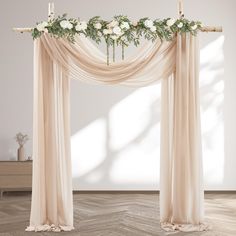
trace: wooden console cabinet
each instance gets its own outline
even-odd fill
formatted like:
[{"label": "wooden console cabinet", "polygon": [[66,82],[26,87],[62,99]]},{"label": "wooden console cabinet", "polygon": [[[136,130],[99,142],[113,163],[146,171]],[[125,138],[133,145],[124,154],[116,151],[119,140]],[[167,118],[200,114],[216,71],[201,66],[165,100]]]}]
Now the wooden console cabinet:
[{"label": "wooden console cabinet", "polygon": [[2,197],[3,192],[6,191],[28,191],[32,189],[32,161],[0,161],[0,197]]}]

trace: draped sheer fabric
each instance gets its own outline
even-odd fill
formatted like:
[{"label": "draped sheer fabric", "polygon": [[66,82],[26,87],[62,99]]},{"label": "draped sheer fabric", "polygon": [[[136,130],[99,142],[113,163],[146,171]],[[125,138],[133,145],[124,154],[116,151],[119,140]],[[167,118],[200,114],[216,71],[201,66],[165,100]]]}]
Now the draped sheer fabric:
[{"label": "draped sheer fabric", "polygon": [[40,41],[35,42],[34,73],[34,88],[33,141],[33,177],[30,226],[25,230],[30,231],[68,231],[73,229],[73,210],[72,187],[71,161],[70,156],[70,113],[69,108],[70,88],[69,79],[62,67],[57,64],[53,60],[48,54],[44,46]]},{"label": "draped sheer fabric", "polygon": [[199,231],[208,230],[209,226],[203,223],[203,218],[204,214],[203,207],[204,196],[202,176],[203,176],[202,169],[201,144],[199,98],[199,86],[198,82],[199,74],[199,70],[198,45],[197,38],[189,35],[183,35],[177,37],[176,52],[176,70],[172,77],[162,80],[162,84],[161,136],[161,158],[160,189],[160,217],[162,228],[168,231],[180,230],[181,231]]},{"label": "draped sheer fabric", "polygon": [[199,112],[198,77],[198,58],[197,39],[189,34],[178,35],[172,42],[158,41],[151,43],[147,43],[139,49],[138,53],[120,62],[106,66],[106,56],[94,45],[87,39],[83,37],[77,37],[74,45],[63,39],[56,39],[45,34],[35,41],[34,64],[34,129],[33,152],[34,161],[33,166],[33,188],[31,208],[30,226],[25,230],[32,231],[64,231],[73,229],[73,210],[70,149],[69,79],[75,79],[95,84],[106,84],[111,85],[115,84],[140,87],[145,86],[157,81],[162,81],[162,107],[161,130],[161,174],[160,219],[163,229],[169,231],[179,230],[186,231],[200,231],[208,228],[203,223],[203,200],[201,154]]},{"label": "draped sheer fabric", "polygon": [[161,79],[169,76],[175,70],[175,40],[170,42],[165,41],[162,44],[159,40],[154,43],[149,42],[140,49],[136,55],[127,58],[126,60],[106,66],[106,56],[94,45],[87,39],[83,37],[77,37],[75,43],[71,44],[62,39],[56,39],[46,35],[40,39],[50,56],[52,58],[65,68],[65,70],[69,70],[70,78],[76,79],[96,84],[100,83],[105,84],[118,84],[132,86],[144,86]]}]

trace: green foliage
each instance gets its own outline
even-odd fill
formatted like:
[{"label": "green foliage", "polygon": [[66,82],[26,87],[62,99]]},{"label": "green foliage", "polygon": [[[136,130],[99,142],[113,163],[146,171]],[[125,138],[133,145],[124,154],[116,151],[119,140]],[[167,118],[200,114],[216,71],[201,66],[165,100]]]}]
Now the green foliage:
[{"label": "green foliage", "polygon": [[[104,21],[98,16],[93,17],[87,22],[82,22],[78,19],[71,18],[67,19],[67,15],[63,13],[63,15],[48,21],[39,23],[37,25],[32,31],[33,39],[39,38],[44,32],[56,38],[64,38],[73,43],[77,34],[82,34],[98,43],[100,43],[103,39],[110,47],[114,44],[127,46],[132,43],[136,46],[138,46],[142,37],[153,42],[157,39],[164,40],[172,40],[177,33],[189,33],[196,35],[199,30],[202,26],[201,22],[197,21],[193,21],[183,18],[172,21],[172,24],[167,23],[171,18],[161,20],[157,19],[153,21],[146,17],[141,19],[135,23],[130,20],[127,16],[119,15],[114,17],[112,21]],[[83,23],[83,26],[78,26]]]}]

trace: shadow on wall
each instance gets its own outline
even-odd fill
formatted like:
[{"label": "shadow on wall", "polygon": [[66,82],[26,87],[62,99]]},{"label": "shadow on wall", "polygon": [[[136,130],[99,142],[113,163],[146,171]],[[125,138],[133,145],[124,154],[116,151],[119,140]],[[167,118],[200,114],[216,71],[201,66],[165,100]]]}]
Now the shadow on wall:
[{"label": "shadow on wall", "polygon": [[[136,90],[127,88],[103,86],[90,86],[74,81],[72,83],[72,134],[71,141],[73,180],[73,188],[81,190],[154,190],[159,188],[160,132],[160,84],[157,84]],[[224,56],[223,53],[224,35],[206,45],[201,51],[200,91],[203,156],[205,186],[207,190],[210,186],[217,189],[224,182],[224,134],[223,111],[224,94],[223,67]]]},{"label": "shadow on wall", "polygon": [[[159,142],[160,124],[160,83],[136,90],[117,87],[113,88],[109,87],[102,87],[100,93],[95,94],[87,90],[91,97],[87,101],[83,101],[86,107],[83,104],[83,109],[79,109],[82,113],[77,117],[91,115],[91,110],[94,116],[92,121],[73,135],[71,139],[73,171],[73,185],[74,189],[141,189],[157,189],[159,180],[159,150],[160,146]],[[72,108],[72,124],[76,123],[75,122]],[[97,88],[97,91],[101,88]]]},{"label": "shadow on wall", "polygon": [[205,188],[208,189],[217,189],[224,183],[224,167],[225,163],[224,152],[224,118],[223,114],[224,96],[224,82],[223,78],[224,70],[224,55],[223,50],[224,40],[224,36],[220,36],[215,40],[211,42],[201,50],[201,55],[200,60],[201,64],[200,79],[200,88],[201,110],[202,141],[203,151],[204,178],[205,182]]}]

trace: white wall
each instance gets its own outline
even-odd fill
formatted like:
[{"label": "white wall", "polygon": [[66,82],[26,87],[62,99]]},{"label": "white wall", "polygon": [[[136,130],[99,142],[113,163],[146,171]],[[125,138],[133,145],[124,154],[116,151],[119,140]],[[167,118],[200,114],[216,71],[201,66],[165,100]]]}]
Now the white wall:
[{"label": "white wall", "polygon": [[[95,189],[117,190],[134,189],[143,190],[147,189],[154,190],[159,188],[159,153],[160,109],[160,85],[155,85],[136,90],[120,87],[93,86],[72,81],[71,85],[72,133],[73,184],[75,189]],[[200,37],[201,53],[201,74],[200,79],[204,170],[206,189],[227,190],[236,190],[236,156],[236,94],[235,61],[233,57],[236,52],[235,36],[236,8],[236,1],[232,0],[223,1],[219,0],[187,0],[185,4],[186,18],[199,19],[204,23],[211,25],[221,25],[225,28],[223,33],[202,33]],[[17,146],[13,138],[19,130],[32,136],[33,62],[33,43],[30,35],[13,33],[11,28],[15,26],[32,26],[39,21],[47,18],[47,0],[38,1],[26,0],[17,1],[9,0],[1,0],[0,5],[0,133],[0,159],[15,159]],[[176,0],[117,1],[113,0],[88,1],[55,0],[56,12],[60,14],[67,12],[71,16],[86,19],[95,15],[99,15],[107,19],[117,14],[126,14],[135,20],[144,16],[164,18],[170,16],[176,16]],[[27,155],[31,155],[31,141],[27,145]]]}]

